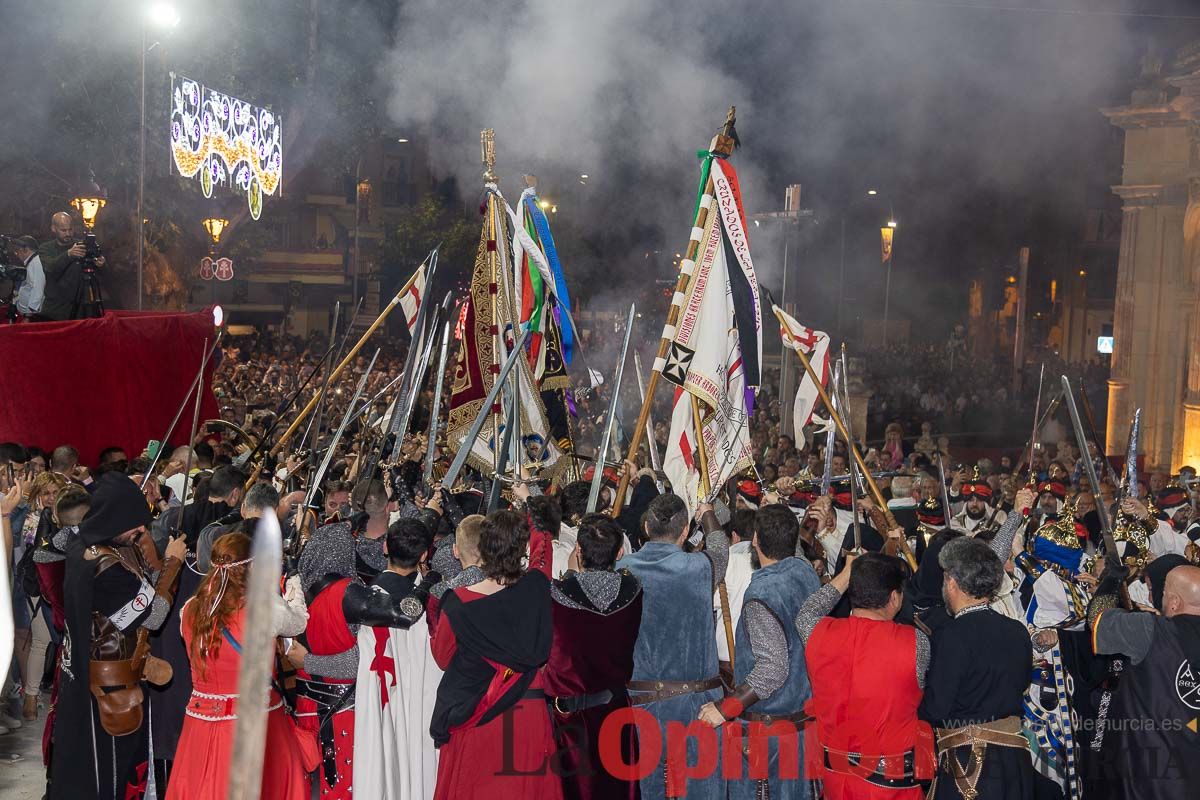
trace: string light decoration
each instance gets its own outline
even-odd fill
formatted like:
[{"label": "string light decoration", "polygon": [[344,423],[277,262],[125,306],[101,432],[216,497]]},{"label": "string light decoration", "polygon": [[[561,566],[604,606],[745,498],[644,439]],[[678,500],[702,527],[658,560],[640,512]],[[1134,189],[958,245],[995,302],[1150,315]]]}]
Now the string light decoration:
[{"label": "string light decoration", "polygon": [[251,217],[256,220],[261,216],[264,196],[279,195],[282,182],[282,135],[280,118],[270,110],[257,107],[183,76],[172,76],[171,149],[173,166],[183,178],[199,180],[205,198],[211,198],[218,187],[246,194]]}]

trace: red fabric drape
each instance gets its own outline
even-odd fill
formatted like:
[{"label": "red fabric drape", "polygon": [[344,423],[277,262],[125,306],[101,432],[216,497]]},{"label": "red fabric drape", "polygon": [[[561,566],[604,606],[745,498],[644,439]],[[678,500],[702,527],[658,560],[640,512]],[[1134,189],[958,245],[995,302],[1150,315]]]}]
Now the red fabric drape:
[{"label": "red fabric drape", "polygon": [[[134,459],[150,440],[161,438],[193,381],[203,355],[206,336],[210,345],[215,337],[211,309],[194,313],[110,312],[100,319],[0,326],[0,439],[50,449],[66,443],[78,448],[82,465],[94,465],[102,448],[119,445]],[[173,444],[183,444],[190,431],[193,405],[189,404],[171,438]],[[219,409],[206,379],[201,408],[201,420],[216,418]],[[220,355],[209,363],[209,378]]]}]

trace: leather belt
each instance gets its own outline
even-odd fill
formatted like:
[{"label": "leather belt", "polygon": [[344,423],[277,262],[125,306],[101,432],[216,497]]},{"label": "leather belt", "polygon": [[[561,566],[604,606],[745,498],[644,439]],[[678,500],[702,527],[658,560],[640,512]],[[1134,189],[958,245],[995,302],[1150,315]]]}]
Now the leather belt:
[{"label": "leather belt", "polygon": [[916,779],[914,767],[915,757],[912,749],[902,754],[903,774],[898,778],[888,777],[889,769],[889,763],[894,764],[898,756],[881,756],[875,764],[873,773],[863,774],[865,767],[861,763],[862,755],[857,753],[842,753],[834,751],[839,757],[839,764],[844,758],[848,769],[840,769],[831,763],[829,748],[824,748],[823,764],[826,769],[837,774],[853,776],[873,785],[884,788],[895,789],[915,788],[921,785]]},{"label": "leather belt", "polygon": [[695,693],[722,687],[720,677],[713,677],[692,681],[663,681],[641,680],[629,681],[626,686],[629,691],[642,693],[635,695],[630,695],[630,701],[632,705],[638,706],[660,701],[683,695]]},{"label": "leather belt", "polygon": [[778,721],[785,721],[793,723],[797,730],[802,729],[806,723],[814,719],[802,711],[783,714],[769,714],[750,711],[745,711],[735,719],[752,722],[758,722],[768,724]]},{"label": "leather belt", "polygon": [[310,679],[297,678],[296,684],[297,694],[313,701],[317,707],[318,729],[318,740],[321,747],[322,769],[327,785],[334,788],[337,784],[339,779],[336,756],[336,747],[333,726],[333,718],[340,712],[353,708],[355,693],[355,683],[342,684],[325,682],[314,676]]},{"label": "leather belt", "polygon": [[591,708],[609,704],[614,699],[614,691],[607,689],[588,694],[568,696],[547,697],[547,700],[557,713],[564,716]]}]

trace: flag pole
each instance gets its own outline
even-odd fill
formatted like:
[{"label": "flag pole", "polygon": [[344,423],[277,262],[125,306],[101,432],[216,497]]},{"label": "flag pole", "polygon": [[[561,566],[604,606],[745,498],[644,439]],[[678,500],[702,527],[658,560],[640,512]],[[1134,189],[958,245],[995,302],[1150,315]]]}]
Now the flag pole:
[{"label": "flag pole", "polygon": [[[402,297],[410,291],[420,273],[420,266],[405,284],[396,294],[328,377],[331,384],[353,360],[370,337],[386,320],[389,315],[399,304]],[[299,413],[296,418],[270,451],[270,455],[277,455],[283,448],[307,416],[315,407],[319,401],[322,393],[318,392]],[[261,470],[261,464],[255,469],[255,477]]]},{"label": "flag pole", "polygon": [[[796,353],[817,390],[821,399],[842,436],[848,442],[850,451],[861,472],[876,503],[885,516],[890,527],[900,527],[888,506],[871,472],[865,463],[860,452],[852,440],[841,416],[836,410],[824,386],[812,367],[810,362],[802,350],[795,347]],[[900,546],[906,561],[915,572],[918,565],[906,538],[902,536],[900,540]],[[795,335],[778,308],[772,308],[779,322],[790,338],[794,339]]]},{"label": "flag pole", "polygon": [[[706,182],[694,220],[692,235],[682,260],[674,291],[675,299],[669,309],[663,333],[649,378],[639,416],[629,443],[628,458],[634,460],[643,437],[658,383],[680,314],[682,298],[689,284],[703,233],[713,201],[712,197],[714,183],[711,173]],[[719,158],[729,158],[736,144],[734,136],[735,107],[731,106],[722,130],[710,143],[709,151]],[[611,512],[615,518],[623,508],[629,480],[623,470]]]}]

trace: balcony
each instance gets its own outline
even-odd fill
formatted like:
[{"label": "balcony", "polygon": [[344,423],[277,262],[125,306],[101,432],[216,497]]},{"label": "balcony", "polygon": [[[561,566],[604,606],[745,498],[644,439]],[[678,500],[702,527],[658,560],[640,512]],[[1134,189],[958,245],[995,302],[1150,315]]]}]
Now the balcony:
[{"label": "balcony", "polygon": [[264,251],[247,277],[251,283],[278,283],[297,282],[310,284],[341,285],[345,282],[345,268],[342,251],[332,250],[316,250],[305,248],[279,248]]}]

